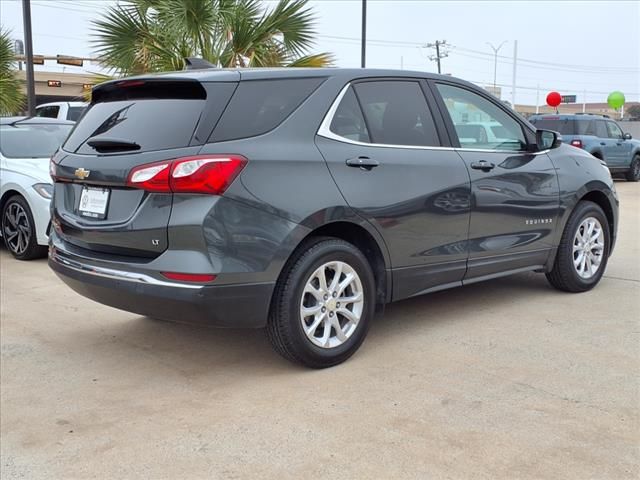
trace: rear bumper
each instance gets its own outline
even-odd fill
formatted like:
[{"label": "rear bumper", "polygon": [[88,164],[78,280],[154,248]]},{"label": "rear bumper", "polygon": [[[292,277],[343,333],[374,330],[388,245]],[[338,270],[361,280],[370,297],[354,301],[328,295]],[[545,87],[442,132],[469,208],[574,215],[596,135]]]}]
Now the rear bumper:
[{"label": "rear bumper", "polygon": [[51,247],[49,253],[49,265],[65,284],[78,293],[99,303],[130,312],[154,318],[180,322],[220,327],[241,328],[260,328],[266,324],[274,283],[235,284],[214,286],[164,281],[142,273],[102,265],[73,256],[55,247]]}]

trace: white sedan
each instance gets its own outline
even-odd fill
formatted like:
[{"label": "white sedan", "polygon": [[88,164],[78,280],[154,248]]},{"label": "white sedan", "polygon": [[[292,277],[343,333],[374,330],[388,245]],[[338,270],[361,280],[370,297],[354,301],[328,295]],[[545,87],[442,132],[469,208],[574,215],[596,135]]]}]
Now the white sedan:
[{"label": "white sedan", "polygon": [[49,205],[53,190],[52,180],[49,174],[49,159],[64,141],[74,125],[74,122],[44,118],[5,117],[0,119],[0,190],[1,234],[8,250],[16,259],[25,260],[45,256],[50,218]]}]

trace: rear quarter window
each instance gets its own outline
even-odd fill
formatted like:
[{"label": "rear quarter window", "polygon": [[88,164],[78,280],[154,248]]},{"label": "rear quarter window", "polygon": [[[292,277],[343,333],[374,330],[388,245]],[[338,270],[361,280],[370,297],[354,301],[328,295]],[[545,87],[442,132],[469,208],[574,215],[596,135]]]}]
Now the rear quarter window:
[{"label": "rear quarter window", "polygon": [[241,82],[211,136],[209,141],[214,142],[224,141],[257,136],[271,131],[283,122],[320,84],[324,82],[325,78],[297,78],[291,79],[253,80]]}]

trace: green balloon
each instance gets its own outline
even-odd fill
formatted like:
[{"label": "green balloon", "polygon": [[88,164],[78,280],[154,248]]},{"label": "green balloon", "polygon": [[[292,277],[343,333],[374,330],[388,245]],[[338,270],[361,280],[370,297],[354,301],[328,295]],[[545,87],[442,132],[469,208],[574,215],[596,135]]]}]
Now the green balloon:
[{"label": "green balloon", "polygon": [[614,109],[619,109],[624,105],[625,101],[625,97],[623,93],[619,91],[615,91],[610,93],[607,99],[607,102],[610,107]]}]

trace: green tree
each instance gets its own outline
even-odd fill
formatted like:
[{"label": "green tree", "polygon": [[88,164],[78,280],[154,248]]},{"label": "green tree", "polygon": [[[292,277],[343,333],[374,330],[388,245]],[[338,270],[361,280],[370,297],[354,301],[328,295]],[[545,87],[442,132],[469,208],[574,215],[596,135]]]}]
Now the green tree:
[{"label": "green tree", "polygon": [[10,37],[10,32],[5,30],[0,25],[0,114],[14,114],[22,110],[24,103],[24,95],[21,90],[20,81],[15,77],[14,62],[14,55],[13,42]]},{"label": "green tree", "polygon": [[308,53],[314,42],[314,17],[307,5],[308,0],[280,0],[273,8],[266,10],[259,0],[126,0],[107,10],[101,19],[93,22],[94,43],[97,55],[101,58],[104,65],[117,75],[125,75],[183,69],[185,57],[200,57],[215,65],[223,67],[310,66],[315,67],[329,66],[333,58],[329,53],[312,54]]},{"label": "green tree", "polygon": [[626,109],[625,112],[625,116],[627,116],[632,120],[640,120],[640,105],[632,105]]}]

